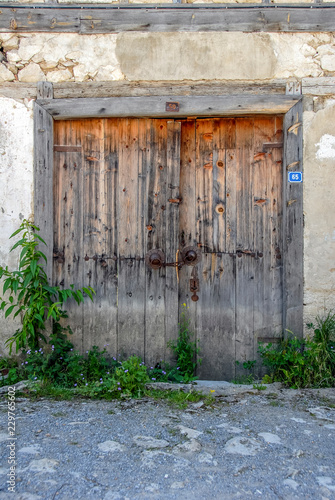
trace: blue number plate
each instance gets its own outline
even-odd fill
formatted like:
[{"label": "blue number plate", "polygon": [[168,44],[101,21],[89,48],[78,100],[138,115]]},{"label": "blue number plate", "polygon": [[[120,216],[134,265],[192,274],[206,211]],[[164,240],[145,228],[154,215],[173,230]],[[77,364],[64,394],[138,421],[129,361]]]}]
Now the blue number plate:
[{"label": "blue number plate", "polygon": [[289,172],[288,175],[288,182],[293,183],[301,183],[302,181],[302,172]]}]

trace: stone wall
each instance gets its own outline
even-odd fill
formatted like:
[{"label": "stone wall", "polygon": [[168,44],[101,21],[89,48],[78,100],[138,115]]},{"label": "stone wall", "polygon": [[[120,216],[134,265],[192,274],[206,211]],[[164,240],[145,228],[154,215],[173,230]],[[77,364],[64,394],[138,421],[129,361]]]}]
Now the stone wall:
[{"label": "stone wall", "polygon": [[[189,80],[237,82],[257,80],[266,83],[275,79],[300,80],[307,77],[335,77],[335,34],[321,33],[129,33],[115,35],[41,34],[24,34],[0,33],[0,214],[1,220],[0,247],[0,263],[14,266],[15,256],[7,257],[10,246],[8,237],[18,226],[22,218],[32,216],[33,188],[33,135],[32,100],[19,101],[1,95],[1,84],[8,82],[36,83],[41,80],[53,82],[73,82],[125,80],[134,81]],[[305,320],[309,321],[324,308],[335,308],[335,228],[334,224],[335,162],[335,93],[326,97],[310,95],[305,97],[304,128],[304,210]],[[0,320],[0,352],[4,341],[15,329],[15,324]]]},{"label": "stone wall", "polygon": [[82,81],[143,80],[269,80],[279,78],[295,78],[329,76],[335,76],[335,35],[323,33],[314,34],[306,33],[241,33],[235,32],[213,33],[134,33],[89,35],[69,34],[10,34],[0,33],[1,50],[0,55],[0,81],[35,82],[45,80],[52,82]]}]

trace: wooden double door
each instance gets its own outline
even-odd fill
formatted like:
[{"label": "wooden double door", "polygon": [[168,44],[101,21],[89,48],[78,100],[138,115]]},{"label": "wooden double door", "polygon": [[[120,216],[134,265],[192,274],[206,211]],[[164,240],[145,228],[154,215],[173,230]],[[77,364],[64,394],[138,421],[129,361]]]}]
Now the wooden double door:
[{"label": "wooden double door", "polygon": [[[120,118],[58,121],[54,123],[54,249],[53,282],[60,285],[91,286],[97,291],[93,304],[88,299],[82,307],[69,303],[67,308],[76,346],[83,352],[94,345],[105,346],[111,354],[140,355],[150,366],[162,359],[171,360],[171,353],[167,348],[167,341],[177,337],[180,314],[186,313],[199,344],[202,361],[198,375],[203,378],[223,380],[233,378],[238,368],[234,361],[256,360],[258,340],[282,334],[283,299],[282,146],[282,116],[255,116],[243,118],[191,119],[183,120]],[[145,258],[152,249],[160,249],[167,263],[179,262],[186,246],[194,248],[200,255],[196,266],[163,266],[152,270]],[[193,276],[198,278],[197,301],[191,300],[190,280]]]}]

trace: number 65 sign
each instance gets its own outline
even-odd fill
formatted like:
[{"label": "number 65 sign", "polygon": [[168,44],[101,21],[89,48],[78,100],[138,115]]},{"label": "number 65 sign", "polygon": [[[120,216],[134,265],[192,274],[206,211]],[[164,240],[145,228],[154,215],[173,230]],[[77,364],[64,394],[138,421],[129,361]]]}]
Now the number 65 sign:
[{"label": "number 65 sign", "polygon": [[302,172],[289,172],[288,175],[288,182],[293,183],[301,183],[302,181]]}]

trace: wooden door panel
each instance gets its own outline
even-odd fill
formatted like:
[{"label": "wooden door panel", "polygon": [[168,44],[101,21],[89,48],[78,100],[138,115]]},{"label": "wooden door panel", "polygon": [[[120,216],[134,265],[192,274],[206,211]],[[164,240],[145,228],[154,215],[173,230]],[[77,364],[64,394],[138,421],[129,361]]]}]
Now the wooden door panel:
[{"label": "wooden door panel", "polygon": [[[53,280],[55,284],[68,289],[75,282],[79,287],[83,285],[84,275],[82,219],[83,221],[83,198],[76,195],[83,190],[83,172],[81,167],[83,158],[83,153],[81,143],[81,128],[77,122],[66,122],[63,127],[55,127],[54,152],[56,167],[54,171],[54,217]],[[78,341],[78,345],[82,348],[82,334],[83,310],[77,307],[76,302],[72,299],[66,302],[66,309],[71,319],[71,326],[75,337]]]},{"label": "wooden door panel", "polygon": [[199,301],[195,304],[190,301],[189,308],[196,308],[196,323],[197,339],[201,348],[200,355],[202,363],[199,369],[199,376],[204,379],[221,380],[229,380],[234,372],[235,362],[235,256],[222,253],[207,253],[202,255],[202,260],[199,269],[200,282]]},{"label": "wooden door panel", "polygon": [[[252,117],[235,119],[227,118],[177,121],[141,119],[114,119],[55,122],[54,227],[55,260],[53,277],[55,282],[79,286],[90,285],[98,292],[93,305],[88,300],[82,308],[69,306],[77,347],[87,351],[92,345],[108,345],[112,354],[139,355],[152,365],[163,358],[171,360],[172,353],[166,348],[167,341],[176,338],[178,333],[178,319],[185,310],[200,346],[203,362],[199,370],[199,377],[218,379],[233,377],[236,373],[235,362],[256,359],[258,337],[279,336],[282,330],[283,291],[282,270],[283,249],[282,190],[282,152],[279,146],[282,139],[282,119],[278,117]],[[176,261],[185,246],[196,246],[202,250],[202,261],[197,266],[200,286],[198,303],[191,300],[190,282],[193,267],[185,266],[180,270],[170,267],[153,270],[144,262],[147,251],[159,247],[165,254],[167,263]]]}]

